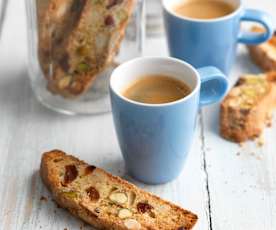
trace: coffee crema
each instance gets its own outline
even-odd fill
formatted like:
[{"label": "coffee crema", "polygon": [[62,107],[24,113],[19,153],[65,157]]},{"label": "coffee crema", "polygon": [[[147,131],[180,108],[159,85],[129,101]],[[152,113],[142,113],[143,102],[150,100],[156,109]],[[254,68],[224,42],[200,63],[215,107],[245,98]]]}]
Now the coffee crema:
[{"label": "coffee crema", "polygon": [[234,10],[235,12],[235,7],[230,4],[223,1],[215,0],[192,0],[188,1],[183,1],[183,3],[181,3],[174,7],[174,12],[180,16],[183,16],[196,19],[212,19],[222,17],[232,13]]},{"label": "coffee crema", "polygon": [[131,100],[143,103],[154,104],[158,104],[167,103],[171,102],[176,101],[185,97],[191,93],[191,89],[183,82],[177,79],[173,78],[169,76],[161,75],[148,75],[141,78],[133,83],[123,91],[123,96]]}]

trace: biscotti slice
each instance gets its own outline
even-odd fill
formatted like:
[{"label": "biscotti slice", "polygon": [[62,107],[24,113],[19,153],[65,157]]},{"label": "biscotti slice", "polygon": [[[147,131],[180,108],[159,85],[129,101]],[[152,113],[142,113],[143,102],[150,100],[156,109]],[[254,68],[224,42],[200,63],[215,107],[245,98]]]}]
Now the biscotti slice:
[{"label": "biscotti slice", "polygon": [[62,43],[65,38],[67,38],[73,29],[82,11],[82,9],[86,0],[37,0],[37,9],[38,31],[38,48],[39,60],[44,76],[49,79],[51,72],[52,64],[55,60],[55,53]]},{"label": "biscotti slice", "polygon": [[74,215],[80,218],[86,222],[99,229],[126,230],[189,230],[194,226],[197,220],[196,215],[156,196],[144,191],[122,179],[112,175],[101,169],[81,161],[76,158],[58,150],[54,150],[43,154],[41,164],[40,172],[43,181],[52,193],[55,200],[60,206],[67,209]]},{"label": "biscotti slice", "polygon": [[117,53],[121,42],[124,36],[128,21],[134,8],[135,0],[91,0],[86,2],[79,19],[75,27],[64,43],[61,44],[59,49],[56,50],[55,62],[53,64],[53,70],[52,77],[48,82],[48,89],[54,93],[59,94],[65,97],[72,97],[79,96],[89,88],[97,75],[107,68],[108,65],[112,62],[114,57]]},{"label": "biscotti slice", "polygon": [[[261,68],[265,71],[276,71],[276,30],[275,32],[271,39],[268,41],[259,45],[255,45],[255,46],[252,45],[248,46],[248,49],[251,57],[254,62]],[[260,27],[253,27],[252,30],[253,32],[260,33],[264,32],[264,29]]]},{"label": "biscotti slice", "polygon": [[39,63],[44,75],[48,75],[49,70],[48,65],[49,67],[49,60],[48,56],[50,55],[44,55],[45,53],[42,46],[43,43],[45,44],[44,46],[49,46],[49,39],[48,40],[47,38],[47,45],[45,41],[43,42],[41,41],[47,37],[48,38],[49,38],[49,34],[47,34],[46,35],[43,31],[44,22],[43,24],[43,20],[46,14],[49,4],[50,0],[36,0],[37,20],[38,32],[37,37],[38,35],[38,58]]},{"label": "biscotti slice", "polygon": [[255,75],[245,75],[240,78],[235,86],[231,89],[229,93],[223,101],[221,105],[220,118],[220,133],[225,138],[235,142],[241,142],[258,137],[264,128],[269,122],[271,117],[271,113],[276,104],[276,72],[268,72],[270,73]]}]

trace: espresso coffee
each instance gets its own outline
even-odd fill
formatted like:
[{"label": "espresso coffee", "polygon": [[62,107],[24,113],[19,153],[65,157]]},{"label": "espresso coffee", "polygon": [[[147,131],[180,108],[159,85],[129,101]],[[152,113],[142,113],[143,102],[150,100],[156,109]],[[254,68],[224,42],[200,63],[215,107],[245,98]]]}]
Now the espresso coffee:
[{"label": "espresso coffee", "polygon": [[184,82],[168,76],[158,75],[152,75],[148,76],[145,76],[130,85],[123,93],[124,96],[131,100],[143,103],[154,104],[159,104],[172,102],[181,99],[190,94],[191,90]]},{"label": "espresso coffee", "polygon": [[178,5],[174,8],[175,13],[179,15],[196,19],[212,19],[222,17],[227,15],[231,13],[235,10],[234,6],[231,5],[225,2],[217,0],[192,0],[188,1],[184,1]]}]

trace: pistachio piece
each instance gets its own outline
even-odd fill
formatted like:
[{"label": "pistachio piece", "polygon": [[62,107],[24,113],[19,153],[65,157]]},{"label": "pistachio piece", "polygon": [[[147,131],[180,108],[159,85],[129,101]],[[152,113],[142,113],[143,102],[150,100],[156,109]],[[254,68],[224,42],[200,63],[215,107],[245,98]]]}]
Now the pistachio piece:
[{"label": "pistachio piece", "polygon": [[64,192],[62,193],[65,197],[70,199],[74,199],[78,197],[78,194],[77,193],[73,191],[68,191],[70,192]]},{"label": "pistachio piece", "polygon": [[127,229],[134,230],[139,230],[141,229],[141,225],[137,220],[133,219],[128,219],[124,221],[124,225],[125,225]]},{"label": "pistachio piece", "polygon": [[77,71],[81,73],[86,72],[90,70],[90,67],[87,63],[83,62],[78,64]]},{"label": "pistachio piece", "polygon": [[128,209],[123,209],[119,210],[118,217],[119,215],[119,218],[123,219],[128,218],[132,216],[132,212]]},{"label": "pistachio piece", "polygon": [[126,194],[121,192],[113,192],[115,193],[111,193],[109,197],[109,199],[115,203],[120,204],[125,204],[127,202],[128,198]]},{"label": "pistachio piece", "polygon": [[116,16],[116,20],[118,24],[119,24],[127,20],[128,19],[128,15],[127,11],[126,11],[122,9],[117,12],[115,18]]}]

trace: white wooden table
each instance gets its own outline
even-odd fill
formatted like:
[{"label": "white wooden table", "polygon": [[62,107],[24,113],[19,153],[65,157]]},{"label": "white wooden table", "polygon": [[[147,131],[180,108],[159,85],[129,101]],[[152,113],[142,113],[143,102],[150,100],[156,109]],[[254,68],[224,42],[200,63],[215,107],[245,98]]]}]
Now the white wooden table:
[{"label": "white wooden table", "polygon": [[[71,153],[75,153],[78,157],[128,179],[124,172],[124,168],[113,126],[111,114],[92,117],[71,117],[60,115],[45,108],[38,103],[32,94],[27,76],[26,63],[26,30],[24,1],[10,0],[2,39],[0,45],[0,198],[0,230],[21,229],[69,230],[80,229],[82,222],[74,218],[65,211],[57,208],[50,198],[46,202],[40,200],[41,196],[51,197],[41,182],[38,172],[39,165],[42,152],[55,148],[59,148]],[[168,184],[159,186],[148,186],[134,182],[139,186],[162,197],[170,200],[198,214],[199,220],[195,229],[203,230],[276,230],[276,120],[273,127],[264,131],[265,143],[261,148],[254,142],[249,142],[241,146],[226,141],[218,136],[218,104],[205,109],[201,112],[193,147],[191,151],[182,174],[178,179]],[[258,72],[259,70],[250,62],[245,49],[241,47],[231,78],[232,83],[241,72]],[[167,55],[164,38],[147,41],[147,55]],[[249,6],[267,10],[272,13],[276,13],[276,4],[274,0],[248,0],[244,2]],[[86,225],[83,229],[92,229]]]}]

